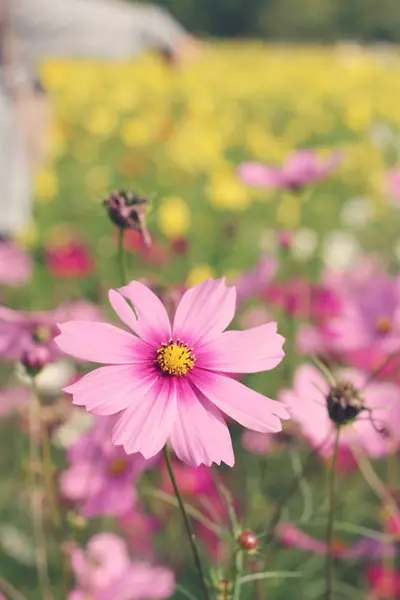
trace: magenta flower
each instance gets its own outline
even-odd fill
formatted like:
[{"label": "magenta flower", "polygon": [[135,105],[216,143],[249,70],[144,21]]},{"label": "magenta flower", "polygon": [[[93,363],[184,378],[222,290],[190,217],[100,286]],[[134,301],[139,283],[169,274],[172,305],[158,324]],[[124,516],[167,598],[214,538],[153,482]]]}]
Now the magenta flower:
[{"label": "magenta flower", "polygon": [[15,286],[21,286],[26,284],[32,272],[32,260],[29,254],[12,243],[7,241],[0,241],[0,285]]},{"label": "magenta flower", "polygon": [[239,166],[238,173],[241,180],[246,184],[255,188],[290,189],[294,191],[299,190],[308,185],[323,179],[329,175],[339,164],[341,160],[341,154],[337,151],[332,152],[326,161],[320,160],[314,150],[310,149],[301,149],[290,155],[281,168],[273,167],[269,167],[256,162],[247,162],[243,163]]},{"label": "magenta flower", "polygon": [[70,552],[71,567],[77,581],[78,587],[71,591],[68,596],[68,600],[147,600],[168,598],[172,595],[174,588],[174,575],[168,568],[152,566],[146,563],[132,562],[128,554],[125,540],[111,533],[102,533],[91,538],[85,551],[74,546]]},{"label": "magenta flower", "polygon": [[[282,361],[284,338],[277,334],[277,323],[270,323],[245,331],[223,331],[231,322],[235,312],[236,292],[234,287],[227,287],[224,279],[214,280],[210,279],[185,292],[177,308],[172,327],[165,309],[158,297],[144,285],[134,281],[119,290],[110,290],[109,297],[111,304],[122,321],[132,330],[133,334],[104,323],[69,322],[59,325],[61,334],[54,340],[61,350],[77,358],[105,364],[66,389],[75,403],[98,415],[112,415],[121,413],[112,433],[114,445],[122,445],[128,454],[139,452],[146,458],[154,456],[169,442],[180,460],[195,466],[224,462],[232,467],[234,458],[230,434],[222,415],[223,412],[247,428],[265,432],[281,431],[281,420],[289,417],[283,405],[247,388],[226,374],[251,373],[272,369]],[[138,315],[137,320],[125,297],[134,305]]]},{"label": "magenta flower", "polygon": [[[340,438],[340,449],[347,450],[357,447],[373,458],[379,458],[389,453],[395,449],[399,441],[400,408],[399,395],[399,388],[391,383],[371,382],[367,384],[367,376],[358,371],[351,369],[344,369],[338,373],[338,381],[349,383],[361,392],[365,408],[354,419],[343,425]],[[287,406],[292,417],[299,424],[304,436],[313,448],[317,449],[322,456],[331,456],[334,442],[334,434],[336,426],[329,416],[327,405],[327,399],[330,392],[330,387],[327,381],[316,367],[309,365],[302,365],[295,373],[293,388],[281,391],[280,400]]]},{"label": "magenta flower", "polygon": [[111,431],[115,423],[115,417],[97,417],[95,424],[89,431],[81,435],[75,443],[68,449],[68,460],[71,466],[60,477],[60,488],[64,497],[75,502],[82,503],[81,513],[89,518],[101,515],[114,516],[120,516],[129,512],[135,504],[136,498],[135,481],[145,469],[150,467],[153,463],[144,459],[140,454],[127,455],[121,447],[113,446],[111,442]]}]

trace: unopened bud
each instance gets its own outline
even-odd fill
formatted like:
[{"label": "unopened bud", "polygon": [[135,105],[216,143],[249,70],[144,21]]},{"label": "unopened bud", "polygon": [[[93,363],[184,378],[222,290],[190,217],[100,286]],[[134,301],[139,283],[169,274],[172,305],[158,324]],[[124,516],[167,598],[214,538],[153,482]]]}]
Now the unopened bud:
[{"label": "unopened bud", "polygon": [[257,536],[253,531],[249,530],[244,530],[240,535],[238,539],[240,545],[243,550],[249,551],[254,551],[258,548],[259,544],[259,540]]},{"label": "unopened bud", "polygon": [[50,359],[50,353],[49,348],[45,345],[35,345],[30,348],[23,353],[21,360],[22,364],[30,376],[36,376],[48,363]]},{"label": "unopened bud", "polygon": [[144,242],[148,247],[151,243],[150,237],[146,225],[145,217],[149,202],[147,198],[130,191],[118,191],[112,193],[104,202],[110,218],[114,224],[121,229],[126,229],[130,228],[140,232]]}]

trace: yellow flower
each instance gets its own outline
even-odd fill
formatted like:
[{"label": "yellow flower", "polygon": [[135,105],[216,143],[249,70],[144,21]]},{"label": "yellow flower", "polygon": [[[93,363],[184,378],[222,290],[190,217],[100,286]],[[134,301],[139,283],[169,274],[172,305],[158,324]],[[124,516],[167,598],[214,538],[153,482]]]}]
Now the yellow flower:
[{"label": "yellow flower", "polygon": [[190,213],[187,205],[182,198],[173,196],[164,198],[163,202],[157,212],[157,219],[159,227],[166,237],[173,239],[179,237],[184,236],[187,232],[190,226],[191,220]]},{"label": "yellow flower", "polygon": [[45,169],[38,172],[35,177],[35,192],[38,202],[47,202],[53,199],[57,195],[58,191],[58,179],[56,173],[50,170]]},{"label": "yellow flower", "polygon": [[215,273],[209,265],[205,264],[199,264],[191,269],[186,280],[187,287],[190,287],[202,282],[210,278],[215,278]]}]

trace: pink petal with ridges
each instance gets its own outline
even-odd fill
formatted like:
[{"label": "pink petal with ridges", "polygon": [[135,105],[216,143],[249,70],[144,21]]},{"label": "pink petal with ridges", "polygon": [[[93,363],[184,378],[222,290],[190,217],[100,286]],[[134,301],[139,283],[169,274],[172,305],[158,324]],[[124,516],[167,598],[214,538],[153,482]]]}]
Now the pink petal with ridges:
[{"label": "pink petal with ridges", "polygon": [[232,467],[234,463],[234,456],[230,434],[227,426],[219,410],[200,393],[195,391],[186,379],[177,380],[178,412],[178,417],[173,428],[171,438],[171,444],[177,456],[184,462],[192,466],[197,467],[202,464],[210,467],[213,462],[219,465],[222,461]]},{"label": "pink petal with ridges", "polygon": [[152,387],[121,415],[112,432],[112,441],[114,445],[122,446],[129,455],[137,452],[148,458],[155,456],[165,445],[170,435],[177,416],[177,398],[174,378],[160,376],[158,380]]},{"label": "pink petal with ridges", "polygon": [[57,324],[61,334],[54,338],[55,343],[63,352],[81,360],[85,360],[93,362],[111,364],[126,364],[138,362],[143,362],[143,356],[148,350],[148,345],[131,334],[106,323],[102,323],[79,321],[72,321],[62,324]]},{"label": "pink petal with ridges", "polygon": [[190,378],[196,387],[214,404],[223,412],[248,429],[261,432],[277,432],[282,430],[280,419],[288,419],[289,415],[284,405],[279,402],[270,399],[250,389],[229,377],[199,369],[192,372]]},{"label": "pink petal with ridges", "polygon": [[227,373],[254,373],[272,369],[280,363],[284,355],[282,347],[285,340],[281,335],[277,334],[277,323],[272,322],[267,324],[242,331],[228,331],[223,333],[215,339],[196,348],[196,365],[214,371],[219,371]]},{"label": "pink petal with ridges", "polygon": [[133,319],[129,318],[126,308],[122,306],[122,302],[116,302],[114,295],[113,299],[113,306],[120,318],[124,322],[141,338],[147,342],[157,347],[163,342],[167,342],[171,337],[171,326],[167,312],[161,301],[150,289],[140,282],[133,281],[127,285],[118,289],[117,292],[130,301],[134,307],[138,317],[137,320],[132,310]]},{"label": "pink petal with ridges", "polygon": [[174,338],[179,338],[190,345],[211,340],[220,334],[231,322],[234,316],[236,305],[236,288],[226,286],[225,278],[215,280],[210,279],[193,287],[185,292],[177,308],[173,325],[173,332]]},{"label": "pink petal with ridges", "polygon": [[98,368],[86,375],[77,382],[67,387],[64,391],[73,395],[73,404],[81,406],[85,406],[86,410],[100,416],[112,416],[128,408],[139,399],[143,397],[149,389],[157,380],[157,373],[151,366],[143,365],[113,365]]}]

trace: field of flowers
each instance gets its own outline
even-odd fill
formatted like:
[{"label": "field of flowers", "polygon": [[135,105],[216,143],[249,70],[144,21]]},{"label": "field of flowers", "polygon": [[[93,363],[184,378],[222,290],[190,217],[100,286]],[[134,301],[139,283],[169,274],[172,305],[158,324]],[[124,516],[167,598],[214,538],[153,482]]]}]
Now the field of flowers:
[{"label": "field of flowers", "polygon": [[[212,44],[193,65],[171,72],[155,57],[145,56],[135,63],[54,62],[42,65],[42,76],[54,109],[46,164],[35,177],[35,220],[17,241],[21,250],[0,248],[0,347],[2,387],[0,394],[0,590],[8,600],[145,600],[156,598],[200,600],[397,600],[400,596],[398,549],[400,526],[400,386],[397,356],[400,351],[400,57],[392,50],[340,45],[334,48],[267,46],[255,43]],[[189,543],[168,468],[171,464],[196,539],[194,550]],[[182,300],[171,334],[161,305],[143,285],[135,284],[108,297],[108,291],[136,279],[156,293],[171,315]],[[147,343],[129,340],[132,363],[126,358],[127,336],[92,321],[107,321],[134,332]],[[150,396],[146,360],[153,361],[162,408]],[[220,334],[231,322],[244,333]],[[105,365],[91,376],[93,362]],[[234,457],[224,419],[233,439]],[[154,345],[156,359],[146,356]],[[202,569],[192,561],[193,549]]]}]

